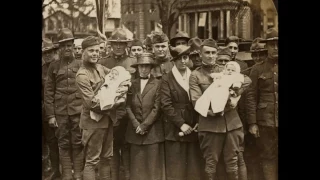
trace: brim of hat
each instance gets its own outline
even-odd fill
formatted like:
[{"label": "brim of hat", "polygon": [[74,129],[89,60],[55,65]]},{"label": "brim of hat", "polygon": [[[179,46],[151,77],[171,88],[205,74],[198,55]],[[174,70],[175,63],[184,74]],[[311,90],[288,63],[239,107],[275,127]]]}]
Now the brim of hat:
[{"label": "brim of hat", "polygon": [[260,49],[256,50],[251,50],[249,51],[255,53],[253,52],[258,52],[269,51],[266,49]]},{"label": "brim of hat", "polygon": [[153,63],[137,63],[130,66],[135,68],[139,66],[137,65],[152,65],[153,67],[157,65]]},{"label": "brim of hat", "polygon": [[51,48],[44,48],[43,47],[42,52],[46,52],[57,48],[53,47],[49,47]]},{"label": "brim of hat", "polygon": [[106,41],[113,42],[131,42],[133,40],[108,40]]},{"label": "brim of hat", "polygon": [[268,41],[278,41],[278,37],[274,37],[276,38],[272,38],[264,39],[260,40],[260,43],[264,43]]},{"label": "brim of hat", "polygon": [[66,39],[65,39],[58,41],[60,43],[68,41],[74,40],[74,38],[68,38]]},{"label": "brim of hat", "polygon": [[185,37],[175,37],[171,39],[170,40],[170,44],[173,45],[174,41],[176,41],[178,39],[186,39],[187,40],[187,44],[188,42],[191,38]]},{"label": "brim of hat", "polygon": [[169,61],[173,61],[177,59],[183,55],[187,54],[188,55],[189,55],[191,47],[189,45],[188,48],[184,51],[180,53],[175,57],[174,57]]}]

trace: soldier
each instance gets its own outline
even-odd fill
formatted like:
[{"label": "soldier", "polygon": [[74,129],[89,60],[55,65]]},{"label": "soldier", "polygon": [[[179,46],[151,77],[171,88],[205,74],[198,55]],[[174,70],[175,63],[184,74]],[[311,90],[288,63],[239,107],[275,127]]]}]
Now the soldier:
[{"label": "soldier", "polygon": [[239,43],[240,39],[236,36],[231,36],[227,38],[225,42],[225,46],[227,46],[231,51],[232,59],[230,60],[235,61],[240,65],[240,67],[242,72],[240,73],[243,73],[247,75],[249,75],[249,71],[246,71],[248,67],[248,65],[244,62],[243,61],[236,58],[236,56],[239,51]]},{"label": "soldier", "polygon": [[263,174],[266,180],[277,180],[278,162],[278,31],[273,28],[267,30],[267,39],[260,42],[266,42],[266,47],[268,51],[268,56],[266,60],[262,61],[262,63],[254,65],[249,76],[252,80],[252,85],[249,89],[247,95],[247,119],[249,126],[249,132],[255,136],[256,138],[257,145],[260,151],[259,153],[262,163]]},{"label": "soldier", "polygon": [[[43,146],[48,144],[49,151],[49,155],[53,174],[50,178],[53,180],[60,177],[61,175],[59,169],[59,154],[58,143],[57,139],[55,135],[55,128],[49,126],[47,117],[46,119],[45,116],[45,110],[44,105],[42,109],[43,111],[42,116],[43,122],[42,126],[43,130],[42,131],[44,139]],[[58,48],[53,45],[53,44],[51,40],[47,38],[43,38],[43,46],[42,51],[43,59],[42,57],[43,62],[42,69],[42,102],[44,99],[44,86],[46,82],[49,65],[54,61],[55,61],[55,57],[54,51]]]},{"label": "soldier", "polygon": [[153,32],[153,34],[151,36],[151,40],[153,51],[153,53],[155,57],[155,62],[157,65],[152,69],[151,73],[155,78],[159,79],[163,76],[162,75],[166,74],[171,71],[172,67],[173,67],[173,63],[170,61],[171,57],[169,50],[169,40],[167,36],[167,35],[162,32]]},{"label": "soldier", "polygon": [[74,49],[75,59],[77,60],[81,60],[82,56],[82,48],[81,44],[83,40],[84,39],[75,39],[74,42]]},{"label": "soldier", "polygon": [[[216,179],[216,167],[220,154],[222,153],[224,158],[223,158],[226,165],[227,176],[229,180],[238,180],[238,157],[239,147],[243,138],[242,124],[239,116],[236,110],[231,108],[230,104],[227,102],[223,116],[213,114],[212,110],[208,110],[208,114],[207,117],[199,115],[199,121],[198,132],[200,147],[206,162],[205,169],[207,180],[212,180]],[[195,106],[196,101],[201,97],[203,93],[213,81],[210,75],[212,73],[221,71],[219,67],[216,63],[216,61],[218,54],[218,46],[215,40],[211,39],[205,39],[200,47],[202,62],[202,66],[194,70],[191,74],[189,83],[190,85],[190,94],[193,105]],[[221,55],[228,56],[231,60],[231,52],[224,51]],[[244,81],[246,82],[250,81],[247,76]]]},{"label": "soldier", "polygon": [[188,42],[188,47],[189,45],[191,47],[190,51],[191,51],[189,56],[193,63],[193,68],[192,66],[191,70],[197,69],[196,68],[201,66],[202,64],[200,56],[200,46],[202,42],[200,38],[194,37],[196,38],[191,38]]},{"label": "soldier", "polygon": [[[120,159],[121,159],[124,167],[126,180],[129,178],[129,147],[127,143],[125,143],[125,135],[126,129],[128,122],[128,118],[126,114],[125,104],[117,109],[116,115],[116,119],[113,124],[114,128],[114,143],[113,156],[111,160],[111,171],[113,180],[118,180],[119,178]],[[113,51],[105,58],[100,59],[98,63],[110,69],[116,66],[122,66],[131,73],[132,78],[135,78],[137,72],[135,68],[131,67],[131,65],[136,63],[137,59],[133,56],[126,55],[126,48],[129,41],[126,37],[126,33],[123,29],[119,28],[113,32],[111,37],[108,40],[111,44]],[[120,155],[120,150],[121,152],[121,158]]]},{"label": "soldier", "polygon": [[[83,135],[82,140],[84,145],[85,159],[85,166],[83,174],[84,180],[95,180],[95,168],[100,161],[99,172],[99,176],[101,180],[110,180],[110,157],[112,156],[113,136],[113,128],[111,118],[106,113],[101,111],[99,101],[95,97],[95,96],[103,84],[105,75],[109,73],[109,69],[97,63],[99,55],[99,41],[97,37],[89,36],[82,42],[83,54],[83,64],[76,75],[76,83],[82,94],[83,100],[83,108],[80,120],[80,126],[83,131]],[[98,122],[90,118],[90,110],[103,115],[103,116]]]},{"label": "soldier", "polygon": [[143,43],[145,47],[145,52],[153,53],[151,52],[153,52],[151,38],[151,34],[148,34],[146,38],[143,42]]},{"label": "soldier", "polygon": [[46,116],[49,120],[49,125],[52,127],[57,127],[56,135],[58,139],[60,162],[62,166],[62,176],[63,180],[72,180],[72,165],[73,163],[74,177],[75,179],[80,180],[82,176],[83,162],[83,147],[81,141],[81,134],[79,126],[80,116],[82,105],[81,95],[75,84],[75,76],[81,64],[81,61],[75,59],[73,51],[73,44],[74,38],[71,30],[64,28],[59,31],[58,37],[60,52],[60,59],[50,64],[48,71],[48,78],[46,82],[44,96],[44,100]]},{"label": "soldier", "polygon": [[142,54],[143,52],[143,45],[141,41],[137,39],[134,39],[132,42],[130,51],[131,55],[136,57]]},{"label": "soldier", "polygon": [[106,57],[107,54],[105,40],[104,42],[101,38],[100,40],[100,44],[99,45],[100,51],[99,55],[101,59],[102,58]]},{"label": "soldier", "polygon": [[267,59],[268,55],[268,52],[266,48],[265,47],[265,43],[262,43],[260,42],[264,39],[260,38],[256,38],[252,43],[251,47],[250,48],[251,56],[255,63],[255,64],[259,64],[263,62],[263,61]]},{"label": "soldier", "polygon": [[188,44],[188,40],[189,42],[190,38],[188,34],[189,33],[187,33],[183,31],[179,31],[175,36],[176,37],[171,38],[170,41],[170,45],[173,47],[175,47],[179,45],[183,45],[187,46]]}]

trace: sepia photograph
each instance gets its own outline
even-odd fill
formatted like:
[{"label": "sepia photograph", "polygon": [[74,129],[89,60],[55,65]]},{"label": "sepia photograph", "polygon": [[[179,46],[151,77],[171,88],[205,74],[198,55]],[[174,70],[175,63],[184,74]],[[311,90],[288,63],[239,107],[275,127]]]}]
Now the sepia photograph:
[{"label": "sepia photograph", "polygon": [[42,0],[42,172],[42,180],[278,180],[278,0]]}]

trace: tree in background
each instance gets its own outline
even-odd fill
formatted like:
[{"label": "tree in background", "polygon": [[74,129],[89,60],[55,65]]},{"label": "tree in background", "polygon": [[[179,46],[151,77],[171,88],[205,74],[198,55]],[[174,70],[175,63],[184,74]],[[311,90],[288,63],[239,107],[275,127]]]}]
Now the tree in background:
[{"label": "tree in background", "polygon": [[163,32],[168,35],[169,39],[170,37],[170,32],[174,24],[177,22],[182,9],[183,9],[192,1],[190,0],[156,0],[159,10],[159,16],[161,21],[162,29]]}]

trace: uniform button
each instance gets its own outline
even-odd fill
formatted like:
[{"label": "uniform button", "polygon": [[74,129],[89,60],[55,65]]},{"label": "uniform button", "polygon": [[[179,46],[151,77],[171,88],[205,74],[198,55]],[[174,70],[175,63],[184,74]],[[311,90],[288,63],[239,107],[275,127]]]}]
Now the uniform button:
[{"label": "uniform button", "polygon": [[275,75],[278,73],[274,72],[274,76]]},{"label": "uniform button", "polygon": [[275,85],[277,85],[277,82],[274,82]]},{"label": "uniform button", "polygon": [[274,102],[277,104],[278,104],[278,101]]},{"label": "uniform button", "polygon": [[71,69],[68,69],[68,71],[71,71]]}]

